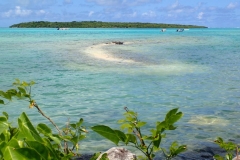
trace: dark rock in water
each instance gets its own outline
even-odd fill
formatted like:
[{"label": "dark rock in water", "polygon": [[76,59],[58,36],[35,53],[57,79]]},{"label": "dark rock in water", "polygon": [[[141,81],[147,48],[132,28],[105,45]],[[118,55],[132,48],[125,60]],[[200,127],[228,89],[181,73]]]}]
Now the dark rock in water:
[{"label": "dark rock in water", "polygon": [[[214,160],[213,156],[218,154],[219,155],[223,156],[227,153],[222,149],[217,145],[217,144],[209,142],[203,142],[205,143],[198,144],[193,150],[184,152],[180,154],[176,157],[171,160]],[[83,155],[80,157],[72,160],[90,160],[92,156],[93,155]],[[163,155],[158,155],[153,159],[156,160],[164,160]]]},{"label": "dark rock in water", "polygon": [[[204,143],[197,145],[196,148],[190,151],[187,151],[180,154],[176,157],[172,159],[175,160],[214,160],[213,156],[216,155],[224,156],[225,154],[225,150],[224,150],[217,145],[217,144],[209,142],[204,142]],[[155,160],[163,160],[162,156],[158,157],[157,156]]]},{"label": "dark rock in water", "polygon": [[111,42],[119,45],[122,45],[123,43],[124,42],[116,41]]},{"label": "dark rock in water", "polygon": [[88,154],[84,154],[79,157],[72,158],[72,160],[90,160],[93,155]]}]

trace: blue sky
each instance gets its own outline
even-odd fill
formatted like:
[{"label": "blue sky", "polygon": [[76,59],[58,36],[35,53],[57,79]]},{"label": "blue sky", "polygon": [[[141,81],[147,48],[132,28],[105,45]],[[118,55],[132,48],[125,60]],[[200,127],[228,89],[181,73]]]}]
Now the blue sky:
[{"label": "blue sky", "polygon": [[7,27],[13,24],[22,22],[37,21],[94,21],[92,20],[108,22],[141,22],[160,23],[183,24],[201,25],[209,27],[240,27],[240,0],[0,0],[0,27]]}]

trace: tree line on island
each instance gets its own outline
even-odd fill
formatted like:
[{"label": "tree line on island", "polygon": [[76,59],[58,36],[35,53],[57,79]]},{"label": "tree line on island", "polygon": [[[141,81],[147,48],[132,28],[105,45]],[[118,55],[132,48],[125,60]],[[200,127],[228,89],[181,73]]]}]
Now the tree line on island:
[{"label": "tree line on island", "polygon": [[208,28],[204,26],[190,25],[172,24],[156,23],[150,23],[130,22],[112,22],[92,21],[82,21],[62,22],[57,22],[39,21],[35,21],[31,22],[27,22],[11,25],[10,28]]}]

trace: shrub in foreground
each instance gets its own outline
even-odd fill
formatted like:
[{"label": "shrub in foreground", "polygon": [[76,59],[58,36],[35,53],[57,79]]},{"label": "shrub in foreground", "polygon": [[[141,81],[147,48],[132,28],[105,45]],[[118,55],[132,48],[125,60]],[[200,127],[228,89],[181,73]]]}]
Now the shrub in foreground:
[{"label": "shrub in foreground", "polygon": [[[61,129],[43,112],[32,97],[31,92],[31,87],[36,83],[32,81],[30,82],[21,81],[17,79],[13,84],[15,87],[6,91],[0,91],[0,104],[5,105],[5,100],[10,101],[14,98],[21,99],[27,99],[29,102],[29,108],[36,108],[40,114],[51,122],[53,126],[57,129],[58,133],[53,133],[52,129],[45,124],[41,123],[34,127],[28,117],[26,113],[23,112],[18,119],[18,127],[13,127],[8,120],[9,116],[5,111],[0,118],[0,159],[12,160],[21,159],[29,159],[44,160],[53,159],[60,160],[58,159],[67,160],[80,155],[78,152],[79,142],[86,138],[86,128],[82,127],[83,119],[80,118],[78,122],[74,123],[68,123],[65,128]],[[116,130],[104,125],[96,125],[91,129],[117,145],[121,142],[134,147],[138,149],[145,155],[148,160],[152,160],[155,156],[155,152],[162,151],[166,159],[169,160],[186,150],[186,145],[179,146],[176,141],[172,143],[168,151],[161,147],[162,139],[166,137],[165,131],[170,130],[175,130],[176,128],[175,123],[183,116],[183,112],[178,112],[178,108],[170,110],[166,115],[163,121],[158,121],[155,128],[151,129],[148,135],[143,134],[142,130],[146,123],[147,122],[140,121],[136,112],[128,110],[125,106],[125,114],[124,112],[125,119],[119,120],[122,130],[128,130],[126,131]],[[100,160],[106,160],[108,159],[105,153]],[[91,159],[96,159],[96,155]]]}]

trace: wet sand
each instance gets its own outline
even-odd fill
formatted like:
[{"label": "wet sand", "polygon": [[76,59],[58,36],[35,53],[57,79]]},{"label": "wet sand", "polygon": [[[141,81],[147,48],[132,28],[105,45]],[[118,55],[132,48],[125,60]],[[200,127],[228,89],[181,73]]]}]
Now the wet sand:
[{"label": "wet sand", "polygon": [[106,50],[103,48],[110,45],[117,45],[113,43],[105,43],[103,44],[98,44],[90,46],[85,49],[85,53],[89,56],[97,59],[108,61],[120,63],[139,63],[135,61],[134,60],[121,58],[114,56]]}]

